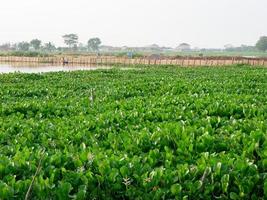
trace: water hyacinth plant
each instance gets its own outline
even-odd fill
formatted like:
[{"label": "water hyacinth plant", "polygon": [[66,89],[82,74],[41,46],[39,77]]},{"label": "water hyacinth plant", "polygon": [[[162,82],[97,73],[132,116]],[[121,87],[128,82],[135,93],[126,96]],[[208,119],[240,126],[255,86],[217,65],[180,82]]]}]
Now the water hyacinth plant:
[{"label": "water hyacinth plant", "polygon": [[178,68],[170,67],[121,70],[116,69],[108,70],[65,72],[38,74],[0,74],[0,199],[205,199],[267,199],[267,193],[267,133],[267,70],[263,68],[254,68],[247,66],[235,67]]}]

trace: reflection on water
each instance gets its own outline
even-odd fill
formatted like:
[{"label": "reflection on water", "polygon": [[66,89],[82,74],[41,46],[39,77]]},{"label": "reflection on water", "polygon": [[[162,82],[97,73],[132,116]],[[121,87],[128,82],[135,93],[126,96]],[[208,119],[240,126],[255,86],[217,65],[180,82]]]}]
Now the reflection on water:
[{"label": "reflection on water", "polygon": [[113,67],[104,66],[100,66],[80,65],[74,64],[76,65],[56,65],[41,63],[23,63],[17,62],[15,63],[0,63],[0,73],[12,73],[16,72],[27,73],[33,73],[52,72],[67,71],[84,70],[88,70],[105,69],[109,69]]}]

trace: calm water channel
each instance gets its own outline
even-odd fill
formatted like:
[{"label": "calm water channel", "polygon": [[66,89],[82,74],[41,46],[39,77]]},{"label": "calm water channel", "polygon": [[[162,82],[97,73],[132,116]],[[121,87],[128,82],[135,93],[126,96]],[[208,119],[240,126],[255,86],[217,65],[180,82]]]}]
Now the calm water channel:
[{"label": "calm water channel", "polygon": [[86,70],[106,69],[110,69],[113,67],[103,66],[92,66],[72,65],[56,65],[46,64],[26,63],[0,63],[0,74],[3,73],[12,73],[16,72],[27,73],[35,73],[52,72],[67,71]]}]

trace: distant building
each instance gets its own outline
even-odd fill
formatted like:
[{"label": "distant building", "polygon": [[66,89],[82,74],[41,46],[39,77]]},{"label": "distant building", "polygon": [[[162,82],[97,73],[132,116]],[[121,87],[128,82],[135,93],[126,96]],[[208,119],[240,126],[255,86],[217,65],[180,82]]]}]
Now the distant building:
[{"label": "distant building", "polygon": [[149,49],[152,50],[159,50],[160,48],[160,46],[156,44],[153,44],[146,47]]},{"label": "distant building", "polygon": [[227,44],[225,45],[224,46],[225,50],[230,50],[234,49],[234,46],[231,44]]},{"label": "distant building", "polygon": [[122,49],[120,47],[116,47],[104,45],[100,46],[99,50],[102,52],[112,52],[119,51]]},{"label": "distant building", "polygon": [[181,51],[190,51],[191,50],[191,46],[189,44],[185,43],[181,43],[176,49],[176,50]]}]

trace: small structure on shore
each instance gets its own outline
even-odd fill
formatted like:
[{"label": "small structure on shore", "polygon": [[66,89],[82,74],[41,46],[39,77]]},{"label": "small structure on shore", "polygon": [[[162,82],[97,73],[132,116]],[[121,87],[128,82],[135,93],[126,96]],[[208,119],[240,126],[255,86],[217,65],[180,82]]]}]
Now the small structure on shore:
[{"label": "small structure on shore", "polygon": [[185,43],[181,43],[176,49],[176,50],[181,51],[190,51],[191,50],[191,46],[189,44]]}]

